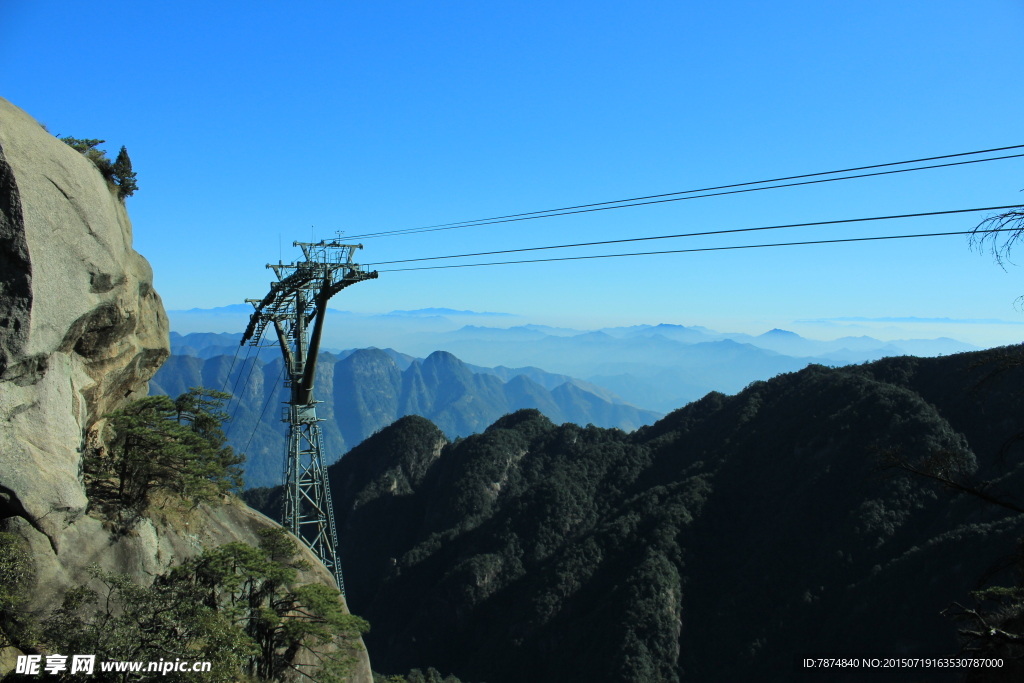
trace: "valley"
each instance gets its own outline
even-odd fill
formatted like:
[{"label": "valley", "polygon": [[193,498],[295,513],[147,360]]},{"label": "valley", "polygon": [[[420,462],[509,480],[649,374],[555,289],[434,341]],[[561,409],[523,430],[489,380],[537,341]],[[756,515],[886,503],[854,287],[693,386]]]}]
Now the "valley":
[{"label": "valley", "polygon": [[[712,393],[633,433],[553,422],[532,409],[504,416],[479,434],[452,442],[431,421],[408,416],[373,434],[329,469],[342,554],[352,608],[375,624],[366,641],[376,667],[399,672],[428,663],[467,680],[737,681],[803,681],[796,655],[887,653],[904,656],[957,651],[956,622],[942,613],[977,587],[1015,581],[1011,562],[1000,562],[1024,531],[1024,517],[970,496],[953,497],[924,478],[885,466],[894,451],[906,462],[925,463],[944,452],[971,481],[995,481],[1008,496],[1024,487],[1024,467],[1015,438],[1024,404],[1016,388],[1024,379],[1020,346],[932,359],[902,357],[842,369],[813,366],[751,385],[734,396]],[[281,500],[274,489],[247,491],[248,502],[273,516]],[[919,671],[887,672],[886,681],[920,681]],[[928,681],[958,680],[956,671],[932,672]],[[806,680],[862,680],[835,673]]]}]

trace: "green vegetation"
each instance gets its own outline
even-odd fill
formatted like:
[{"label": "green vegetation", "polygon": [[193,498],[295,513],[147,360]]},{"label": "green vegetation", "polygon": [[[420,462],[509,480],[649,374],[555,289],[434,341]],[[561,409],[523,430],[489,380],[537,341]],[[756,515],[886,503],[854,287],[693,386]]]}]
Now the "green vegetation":
[{"label": "green vegetation", "polygon": [[[259,681],[281,681],[292,672],[301,672],[322,683],[341,679],[352,668],[354,640],[369,627],[363,619],[344,613],[337,591],[321,584],[296,585],[297,573],[310,566],[297,558],[297,546],[282,528],[261,530],[259,547],[234,542],[205,552],[155,579],[151,586],[139,586],[127,576],[111,574],[93,566],[90,575],[104,587],[100,593],[83,586],[66,593],[62,605],[42,623],[42,639],[49,651],[95,653],[98,660],[154,661],[178,658],[212,662],[211,681],[237,681],[240,674]],[[126,674],[106,674],[118,678]]]},{"label": "green vegetation", "polygon": [[98,149],[98,145],[105,143],[105,140],[95,139],[79,139],[69,136],[58,138],[63,142],[82,154],[91,161],[108,177],[111,170],[111,162],[106,156],[105,150]]},{"label": "green vegetation", "polygon": [[105,150],[98,149],[98,145],[103,144],[106,140],[94,139],[80,139],[68,136],[59,139],[81,153],[94,164],[106,180],[114,184],[117,189],[118,198],[123,201],[126,197],[133,195],[138,188],[136,180],[136,174],[132,169],[132,165],[126,147],[122,146],[115,161],[111,162],[107,156]]},{"label": "green vegetation", "polygon": [[34,622],[24,610],[34,583],[35,571],[34,563],[25,541],[15,534],[0,531],[0,648],[11,645],[20,646],[34,643],[38,636],[38,632]]},{"label": "green vegetation", "polygon": [[[404,418],[366,440],[329,468],[350,607],[375,625],[366,640],[374,666],[386,672],[437,669],[465,679],[509,683],[525,680],[676,681],[791,680],[795,652],[899,652],[955,655],[961,646],[955,625],[938,613],[973,589],[986,604],[958,615],[966,636],[1003,638],[1002,649],[975,650],[1013,656],[1022,620],[1017,587],[1024,567],[1013,555],[979,584],[1000,548],[1009,549],[1024,532],[1020,511],[984,506],[971,497],[944,498],[925,479],[885,476],[877,470],[877,454],[893,447],[910,463],[922,463],[942,452],[947,468],[991,484],[986,492],[1024,490],[1024,441],[1000,449],[1020,428],[1024,407],[1024,362],[1007,370],[1004,383],[987,392],[970,391],[999,361],[979,353],[930,359],[896,358],[838,369],[818,366],[753,384],[734,397],[713,393],[636,432],[552,424],[536,411],[518,411],[477,434],[436,449],[441,431],[422,418]],[[274,507],[275,491],[261,491],[258,500]],[[1024,346],[1005,351],[1023,362]]]},{"label": "green vegetation", "polygon": [[[105,572],[93,565],[88,574],[103,587],[99,592],[81,585],[65,594],[62,604],[42,623],[43,647],[52,652],[96,654],[98,660],[153,661],[179,658],[212,662],[213,668],[209,674],[212,681],[230,681],[256,650],[245,634],[220,612],[196,601],[185,582],[167,581],[168,577],[160,577],[150,586],[137,585],[129,576]],[[124,680],[128,674],[97,672],[97,679]]]},{"label": "green vegetation", "polygon": [[137,512],[144,510],[155,490],[166,489],[195,505],[212,500],[242,485],[241,464],[245,460],[228,445],[221,425],[228,417],[222,408],[230,394],[194,386],[173,401],[168,396],[149,396],[133,402],[107,417],[106,447],[87,454],[85,468],[91,498],[114,503],[120,507]]},{"label": "green vegetation", "polygon": [[[142,586],[127,575],[106,572],[96,565],[89,568],[90,582],[66,592],[61,605],[40,622],[24,610],[34,583],[34,567],[23,540],[14,534],[0,533],[0,645],[14,644],[28,652],[95,654],[98,661],[210,661],[213,670],[203,675],[213,681],[283,681],[301,673],[320,683],[337,682],[351,671],[360,634],[369,628],[364,620],[346,613],[338,591],[319,583],[299,583],[299,573],[312,567],[299,556],[297,543],[280,527],[259,530],[259,547],[237,542],[206,550]],[[143,398],[106,417],[107,447],[86,457],[86,473],[92,501],[101,500],[136,517],[144,513],[155,491],[165,490],[169,501],[183,500],[193,505],[220,499],[223,493],[240,485],[240,460],[227,445],[221,425],[228,418],[222,407],[229,394],[194,387],[173,400],[165,396]],[[95,671],[94,677],[101,681],[151,680],[166,675]],[[192,674],[167,673],[172,680],[192,680]]]},{"label": "green vegetation", "polygon": [[417,668],[412,669],[407,675],[398,675],[386,676],[375,672],[373,676],[374,683],[463,683],[460,679],[452,675],[444,676],[433,667],[428,667],[425,672]]},{"label": "green vegetation", "polygon": [[132,169],[131,161],[125,146],[122,146],[115,161],[112,166],[112,174],[115,181],[118,186],[118,197],[123,201],[127,196],[131,196],[138,188],[136,178],[136,174]]},{"label": "green vegetation", "polygon": [[[1013,552],[990,567],[978,584],[985,587],[969,592],[975,606],[969,608],[957,600],[941,612],[956,621],[964,652],[980,658],[1001,658],[1012,677],[1024,674],[1024,537],[1019,537]],[[1024,514],[1024,509],[1013,489],[1005,487],[1007,463],[1004,458],[1011,452],[1020,453],[1012,446],[1024,440],[1024,431],[1010,434],[998,449],[999,459],[1003,461],[999,477],[986,480],[976,476],[977,464],[972,458],[966,462],[957,452],[937,450],[915,460],[905,457],[899,447],[883,450],[881,459],[883,467],[906,473],[943,489],[952,496],[977,499],[985,505],[1017,515]],[[1022,365],[1023,359],[1018,353],[996,350],[978,356],[986,361],[988,372],[974,388],[974,395],[987,393],[1004,394],[1008,388],[1003,381],[1007,372]],[[995,574],[1006,573],[1007,568],[1012,570],[1012,586],[988,585]],[[1008,237],[1001,253],[994,245],[992,250],[997,259],[1008,257],[1013,242]],[[1013,220],[1019,223],[1024,215],[1017,211]],[[998,229],[1006,229],[1007,222],[997,222]],[[996,219],[1010,221],[1008,213]],[[1016,462],[1012,468],[1019,470],[1022,463]]]},{"label": "green vegetation", "polygon": [[1002,659],[1017,681],[1024,670],[1024,575],[1020,573],[1024,566],[1021,562],[1024,554],[1019,547],[1015,559],[1017,565],[1018,581],[1011,587],[998,586],[970,592],[977,605],[972,609],[955,602],[943,612],[959,623],[958,631],[963,641],[965,652],[980,658]]}]

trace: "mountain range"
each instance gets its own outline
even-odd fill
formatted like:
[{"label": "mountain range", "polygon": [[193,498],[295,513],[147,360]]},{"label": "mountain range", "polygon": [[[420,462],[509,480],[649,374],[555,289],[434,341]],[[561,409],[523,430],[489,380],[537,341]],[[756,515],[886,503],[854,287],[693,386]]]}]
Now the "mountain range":
[{"label": "mountain range", "polygon": [[[502,417],[484,431],[453,443],[427,419],[409,415],[366,439],[329,470],[349,604],[374,625],[365,639],[376,671],[395,673],[430,665],[468,680],[507,683],[526,681],[731,681],[964,680],[956,669],[805,670],[803,657],[950,657],[959,653],[958,621],[943,615],[980,607],[994,629],[1020,611],[979,606],[969,592],[986,586],[1017,585],[1014,549],[1024,531],[1024,516],[970,496],[954,497],[923,477],[885,466],[897,460],[928,470],[935,462],[969,480],[997,482],[982,489],[985,496],[1010,500],[1024,488],[1022,444],[1024,349],[1015,347],[929,359],[902,357],[838,369],[817,365],[752,384],[733,397],[714,392],[635,432],[555,424],[533,409]],[[280,508],[280,489],[247,491],[247,502],[274,517]],[[1022,680],[1021,659],[1008,658],[995,677],[969,680]]]},{"label": "mountain range", "polygon": [[[392,347],[411,357],[422,358],[439,349],[451,352],[472,367],[542,368],[548,373],[577,378],[644,409],[666,413],[714,391],[734,393],[754,381],[767,379],[779,373],[796,371],[811,363],[838,365],[873,361],[883,357],[906,355],[931,356],[976,350],[973,346],[950,338],[885,341],[866,336],[845,337],[830,341],[811,340],[778,328],[756,336],[739,333],[720,333],[704,327],[663,324],[608,328],[588,331],[531,324],[508,327],[497,327],[469,324],[450,330],[455,319],[432,314],[441,308],[359,317],[357,328],[365,327],[375,346],[384,347],[380,340],[394,340]],[[235,353],[238,335],[187,335],[195,348],[184,348],[181,335],[172,335],[174,353],[206,356]],[[330,321],[355,314],[332,311],[324,338],[325,347],[342,356],[352,350],[333,344],[340,339],[332,333]],[[209,328],[220,314],[200,311]],[[245,325],[240,317],[233,324],[236,330]]]},{"label": "mountain range", "polygon": [[828,342],[811,340],[785,330],[773,330],[757,336],[719,333],[705,328],[663,324],[585,331],[529,325],[506,328],[484,327],[468,325],[452,332],[422,335],[403,349],[413,354],[429,348],[445,348],[471,364],[537,365],[549,371],[583,378],[614,393],[631,403],[667,413],[712,391],[735,393],[751,382],[800,369],[811,363],[838,365],[876,360],[885,356],[916,355],[930,356],[973,350],[973,346],[952,339],[883,341],[867,337],[847,337]]},{"label": "mountain range", "polygon": [[[603,389],[566,376],[556,375],[534,368],[488,368],[468,366],[450,353],[438,351],[421,360],[391,350],[361,349],[321,354],[316,377],[316,397],[323,402],[318,408],[328,462],[332,462],[373,433],[404,415],[417,414],[433,420],[450,439],[478,432],[503,415],[522,408],[536,408],[557,423],[595,424],[630,431],[656,420],[660,414],[633,406]],[[175,396],[199,385],[236,392],[238,398],[227,406],[232,416],[227,432],[232,446],[247,454],[246,481],[250,486],[267,486],[280,482],[286,445],[285,425],[274,419],[287,398],[282,379],[282,363],[275,348],[261,358],[264,348],[249,358],[221,353],[229,348],[237,352],[239,335],[193,334],[184,336],[173,334],[172,355],[150,382],[150,393]]]}]

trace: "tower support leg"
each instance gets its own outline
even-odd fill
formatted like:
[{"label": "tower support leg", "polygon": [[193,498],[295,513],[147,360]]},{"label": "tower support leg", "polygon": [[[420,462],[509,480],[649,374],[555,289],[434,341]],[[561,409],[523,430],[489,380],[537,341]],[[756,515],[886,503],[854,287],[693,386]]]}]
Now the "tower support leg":
[{"label": "tower support leg", "polygon": [[344,594],[345,590],[337,548],[337,538],[326,468],[324,464],[321,431],[316,417],[314,404],[305,405],[290,405],[288,412],[289,432],[289,444],[285,475],[285,493],[283,505],[282,525],[306,544],[334,576],[339,590]]}]

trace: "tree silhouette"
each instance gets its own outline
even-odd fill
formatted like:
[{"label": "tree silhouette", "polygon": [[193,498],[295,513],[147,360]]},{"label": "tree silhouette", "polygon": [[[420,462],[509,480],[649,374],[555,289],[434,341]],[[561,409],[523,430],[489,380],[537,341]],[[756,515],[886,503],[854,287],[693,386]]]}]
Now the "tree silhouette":
[{"label": "tree silhouette", "polygon": [[1010,258],[1012,249],[1024,235],[1024,208],[1015,208],[1006,212],[986,218],[974,228],[969,239],[971,249],[976,248],[980,251],[990,251],[997,263],[1005,269],[1005,263],[1011,263]]}]

